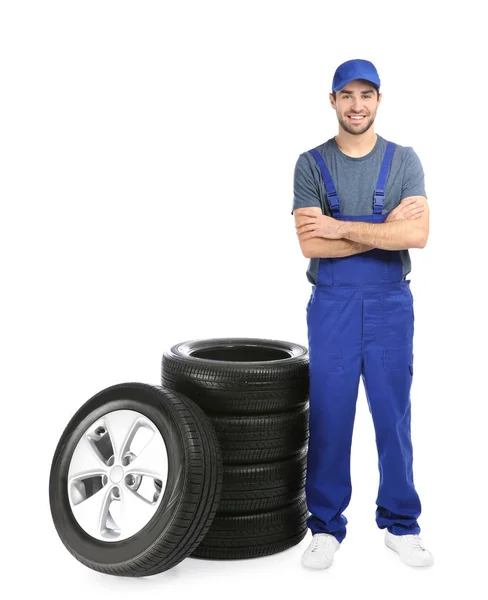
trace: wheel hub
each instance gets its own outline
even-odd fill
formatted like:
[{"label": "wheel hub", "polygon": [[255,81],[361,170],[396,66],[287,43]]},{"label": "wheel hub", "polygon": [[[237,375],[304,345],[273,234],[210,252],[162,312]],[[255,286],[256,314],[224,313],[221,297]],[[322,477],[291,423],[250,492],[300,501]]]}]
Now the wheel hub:
[{"label": "wheel hub", "polygon": [[111,482],[115,484],[120,483],[124,475],[124,472],[121,466],[115,466],[111,469],[110,474],[110,478]]}]

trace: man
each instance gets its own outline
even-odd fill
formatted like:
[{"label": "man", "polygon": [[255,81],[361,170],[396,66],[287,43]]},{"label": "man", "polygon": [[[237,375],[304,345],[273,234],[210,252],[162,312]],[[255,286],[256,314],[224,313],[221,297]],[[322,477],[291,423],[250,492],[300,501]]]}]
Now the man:
[{"label": "man", "polygon": [[353,59],[340,65],[335,73],[329,98],[339,122],[339,134],[313,149],[300,155],[295,166],[293,211],[302,254],[310,260],[306,277],[313,285],[307,311],[310,370],[310,431],[305,492],[310,515],[306,521],[314,537],[302,558],[302,565],[312,568],[328,568],[345,537],[347,520],[343,513],[351,498],[350,455],[359,381],[362,377],[376,435],[380,476],[376,515],[377,526],[385,531],[385,544],[399,554],[402,561],[411,566],[433,565],[433,556],[423,545],[417,520],[421,511],[421,503],[413,482],[410,392],[413,373],[413,343],[414,321],[413,297],[406,276],[411,268],[408,248],[425,248],[429,232],[429,216],[422,165],[413,148],[395,144],[374,133],[374,120],[381,101],[380,80],[375,66],[367,60]]}]

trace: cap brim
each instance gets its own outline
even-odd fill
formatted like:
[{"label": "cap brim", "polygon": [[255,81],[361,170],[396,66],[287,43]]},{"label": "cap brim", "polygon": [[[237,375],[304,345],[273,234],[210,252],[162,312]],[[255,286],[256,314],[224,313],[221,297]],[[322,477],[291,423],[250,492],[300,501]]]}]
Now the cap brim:
[{"label": "cap brim", "polygon": [[366,81],[367,81],[373,85],[379,90],[379,85],[375,82],[370,80],[363,77],[351,77],[346,80],[340,83],[339,85],[335,86],[332,91],[339,91],[352,81],[359,79]]}]

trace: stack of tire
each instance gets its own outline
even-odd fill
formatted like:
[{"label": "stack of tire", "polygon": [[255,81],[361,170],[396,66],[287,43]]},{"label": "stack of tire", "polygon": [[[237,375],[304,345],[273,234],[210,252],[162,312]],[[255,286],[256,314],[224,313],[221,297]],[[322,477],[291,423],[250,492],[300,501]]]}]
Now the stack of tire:
[{"label": "stack of tire", "polygon": [[194,558],[217,559],[241,559],[268,555],[282,551],[300,542],[306,534],[308,513],[305,498],[309,406],[308,353],[306,347],[286,342],[248,338],[223,338],[179,343],[163,354],[161,369],[162,386],[185,395],[203,410],[215,428],[223,456],[223,483],[219,507],[208,532],[192,554]]},{"label": "stack of tire", "polygon": [[304,346],[280,341],[249,338],[224,338],[186,342],[174,345],[162,355],[162,386],[136,382],[115,384],[95,394],[81,406],[68,423],[57,444],[52,461],[49,485],[50,508],[54,524],[62,543],[76,559],[91,569],[108,574],[133,577],[153,575],[170,569],[186,558],[229,559],[257,557],[279,552],[299,543],[306,534],[307,509],[304,494],[308,433],[308,350]]}]

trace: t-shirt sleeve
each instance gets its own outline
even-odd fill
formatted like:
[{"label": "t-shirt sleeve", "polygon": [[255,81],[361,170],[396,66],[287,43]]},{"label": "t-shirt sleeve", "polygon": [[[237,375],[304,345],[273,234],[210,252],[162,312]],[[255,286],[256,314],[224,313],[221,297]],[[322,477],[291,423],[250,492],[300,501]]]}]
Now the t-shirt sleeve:
[{"label": "t-shirt sleeve", "polygon": [[305,207],[315,206],[322,208],[317,186],[313,173],[308,153],[302,153],[298,158],[295,166],[294,175],[294,194],[291,215],[295,209]]},{"label": "t-shirt sleeve", "polygon": [[406,166],[404,171],[401,194],[400,200],[412,196],[423,196],[427,197],[425,189],[424,174],[423,168],[420,159],[412,147],[408,147],[409,150],[406,161]]}]

